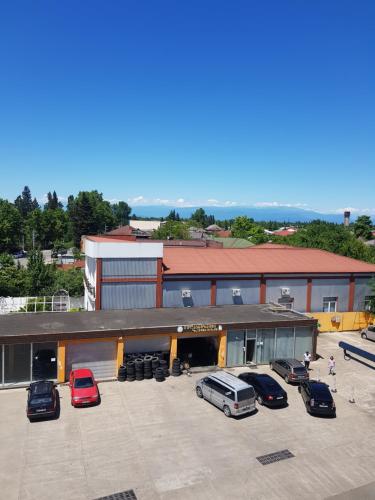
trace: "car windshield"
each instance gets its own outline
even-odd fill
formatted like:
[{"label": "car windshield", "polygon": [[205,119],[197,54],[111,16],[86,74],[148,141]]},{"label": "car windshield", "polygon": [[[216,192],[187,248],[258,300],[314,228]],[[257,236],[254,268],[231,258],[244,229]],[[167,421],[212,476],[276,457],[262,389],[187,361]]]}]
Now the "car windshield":
[{"label": "car windshield", "polygon": [[51,404],[52,402],[52,398],[49,396],[36,396],[30,400],[30,404],[32,405],[36,405]]},{"label": "car windshield", "polygon": [[93,386],[94,385],[93,380],[91,377],[86,377],[82,378],[79,378],[75,380],[74,385],[75,388],[88,388]]},{"label": "car windshield", "polygon": [[251,387],[237,391],[237,398],[238,402],[241,402],[254,397],[255,396],[254,389]]},{"label": "car windshield", "polygon": [[305,374],[306,372],[305,368],[301,366],[302,367],[294,367],[293,369],[294,373],[299,374]]}]

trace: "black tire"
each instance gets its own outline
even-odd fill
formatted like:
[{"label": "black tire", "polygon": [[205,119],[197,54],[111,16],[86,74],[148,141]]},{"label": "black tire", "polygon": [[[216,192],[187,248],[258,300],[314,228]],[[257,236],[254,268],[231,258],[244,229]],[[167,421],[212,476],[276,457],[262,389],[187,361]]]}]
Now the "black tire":
[{"label": "black tire", "polygon": [[196,388],[196,393],[198,397],[199,398],[203,398],[203,394],[202,390],[198,385]]},{"label": "black tire", "polygon": [[362,340],[363,339],[367,339],[367,337],[366,333],[363,332],[361,335]]},{"label": "black tire", "polygon": [[152,372],[148,372],[147,374],[145,371],[144,378],[145,379],[152,379],[153,377],[153,376]]},{"label": "black tire", "polygon": [[263,398],[259,395],[257,397],[257,401],[260,406],[263,406],[264,404]]},{"label": "black tire", "polygon": [[270,369],[273,371],[274,370],[272,362],[270,362],[269,365]]},{"label": "black tire", "polygon": [[223,408],[223,411],[226,417],[228,417],[228,418],[232,416],[230,409],[226,404]]},{"label": "black tire", "polygon": [[285,375],[284,379],[287,384],[289,384],[289,379],[287,375]]},{"label": "black tire", "polygon": [[135,376],[128,376],[127,379],[128,382],[131,382],[135,381]]}]

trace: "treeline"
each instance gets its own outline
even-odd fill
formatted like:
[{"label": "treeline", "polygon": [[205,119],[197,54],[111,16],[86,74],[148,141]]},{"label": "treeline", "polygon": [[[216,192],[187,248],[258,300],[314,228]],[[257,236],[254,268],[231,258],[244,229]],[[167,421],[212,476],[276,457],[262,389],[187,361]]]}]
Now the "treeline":
[{"label": "treeline", "polygon": [[30,296],[44,296],[52,295],[59,290],[63,289],[69,292],[69,296],[82,296],[84,292],[83,286],[82,271],[76,268],[65,270],[57,268],[55,264],[45,264],[42,253],[38,250],[29,251],[27,267],[22,267],[14,262],[13,258],[7,254],[0,254],[0,297],[5,296],[17,297]]},{"label": "treeline", "polygon": [[77,196],[69,195],[65,209],[55,191],[47,193],[47,200],[44,206],[40,206],[35,197],[33,198],[29,187],[25,186],[22,192],[13,203],[6,200],[0,199],[0,253],[12,252],[20,248],[28,250],[37,248],[46,249],[73,246],[79,248],[81,236],[85,234],[97,234],[128,223],[131,209],[127,203],[123,201],[113,204],[103,199],[103,195],[97,191],[80,191]]}]

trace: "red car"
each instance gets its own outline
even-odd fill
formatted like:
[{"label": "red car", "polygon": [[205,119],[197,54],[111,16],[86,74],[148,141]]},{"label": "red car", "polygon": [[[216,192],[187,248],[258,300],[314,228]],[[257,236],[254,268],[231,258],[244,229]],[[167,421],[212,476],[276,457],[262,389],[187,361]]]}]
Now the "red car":
[{"label": "red car", "polygon": [[90,369],[83,368],[70,371],[69,384],[71,391],[71,404],[74,406],[85,406],[91,404],[99,404],[100,398],[98,387],[93,374]]}]

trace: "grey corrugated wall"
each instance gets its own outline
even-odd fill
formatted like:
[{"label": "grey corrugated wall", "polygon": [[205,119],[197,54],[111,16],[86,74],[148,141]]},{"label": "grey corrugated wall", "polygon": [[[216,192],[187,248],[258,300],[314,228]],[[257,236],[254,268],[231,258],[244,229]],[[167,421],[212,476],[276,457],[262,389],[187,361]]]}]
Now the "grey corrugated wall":
[{"label": "grey corrugated wall", "polygon": [[281,287],[286,287],[290,288],[290,296],[294,298],[293,306],[292,307],[296,310],[302,312],[306,312],[307,288],[307,279],[294,279],[286,278],[284,279],[267,279],[266,286],[266,302],[273,302],[278,303],[278,301],[281,297]]},{"label": "grey corrugated wall", "polygon": [[355,278],[355,289],[354,310],[357,311],[364,310],[364,301],[366,296],[374,295],[374,292],[369,285],[370,278]]},{"label": "grey corrugated wall", "polygon": [[[163,307],[182,307],[203,306],[210,305],[210,293],[211,281],[172,281],[170,282],[164,282],[163,287]],[[189,289],[192,293],[191,299],[182,299],[180,291],[184,289]]]},{"label": "grey corrugated wall", "polygon": [[102,276],[105,277],[153,277],[157,275],[157,259],[153,258],[118,259],[113,258],[103,258],[102,263]]},{"label": "grey corrugated wall", "polygon": [[349,288],[349,279],[325,279],[312,279],[312,291],[311,312],[323,312],[323,297],[331,297],[338,296],[338,311],[344,312],[348,310]]},{"label": "grey corrugated wall", "polygon": [[103,310],[143,308],[154,308],[156,305],[156,284],[152,283],[102,283],[101,302],[101,306]]},{"label": "grey corrugated wall", "polygon": [[[260,280],[217,280],[216,305],[243,304],[258,304],[260,299]],[[241,289],[241,297],[233,297],[232,289]]]}]

